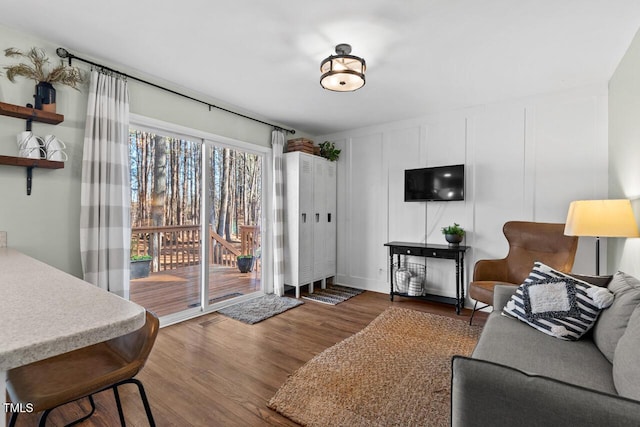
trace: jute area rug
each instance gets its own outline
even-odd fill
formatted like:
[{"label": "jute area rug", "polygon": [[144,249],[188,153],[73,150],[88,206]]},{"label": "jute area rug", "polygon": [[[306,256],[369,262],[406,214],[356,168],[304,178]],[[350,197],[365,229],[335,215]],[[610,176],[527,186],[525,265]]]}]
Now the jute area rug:
[{"label": "jute area rug", "polygon": [[391,306],[361,331],[319,354],[289,377],[268,404],[270,408],[304,426],[448,426],[450,422],[450,390],[451,356],[456,355],[470,355],[477,341],[481,327],[471,326],[465,321]]}]

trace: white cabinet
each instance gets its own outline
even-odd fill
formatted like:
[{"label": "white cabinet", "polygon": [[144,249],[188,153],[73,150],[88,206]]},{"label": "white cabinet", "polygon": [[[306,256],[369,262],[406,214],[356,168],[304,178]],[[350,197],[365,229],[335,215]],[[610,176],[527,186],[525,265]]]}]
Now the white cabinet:
[{"label": "white cabinet", "polygon": [[325,288],[327,278],[336,276],[336,167],[334,163],[320,157],[298,152],[284,153],[284,178],[285,198],[284,226],[285,284],[296,287],[296,297],[300,297],[300,286],[309,285],[309,292],[313,292],[313,281],[320,281]]}]

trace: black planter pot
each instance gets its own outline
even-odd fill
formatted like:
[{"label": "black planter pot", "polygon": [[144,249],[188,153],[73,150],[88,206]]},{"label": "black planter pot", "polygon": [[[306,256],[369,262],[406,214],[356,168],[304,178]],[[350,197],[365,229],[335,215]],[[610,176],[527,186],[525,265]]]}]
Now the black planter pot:
[{"label": "black planter pot", "polygon": [[463,239],[463,235],[453,234],[445,234],[445,238],[451,247],[452,246],[458,246]]},{"label": "black planter pot", "polygon": [[130,279],[135,279],[148,277],[150,273],[150,266],[151,260],[150,259],[146,260],[130,260]]},{"label": "black planter pot", "polygon": [[44,104],[56,104],[56,92],[54,88],[51,83],[45,82],[39,82],[35,88],[35,96],[34,94],[35,102],[35,109],[42,110]]},{"label": "black planter pot", "polygon": [[239,257],[238,256],[237,261],[238,268],[241,273],[244,273],[251,272],[253,267],[254,262],[254,258],[252,257]]}]

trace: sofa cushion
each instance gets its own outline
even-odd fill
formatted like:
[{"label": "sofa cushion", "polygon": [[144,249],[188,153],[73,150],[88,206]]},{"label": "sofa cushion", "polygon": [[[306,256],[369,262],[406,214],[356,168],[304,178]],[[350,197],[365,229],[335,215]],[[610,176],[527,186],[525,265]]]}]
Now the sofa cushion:
[{"label": "sofa cushion", "polygon": [[[533,269],[522,285],[520,285],[503,310],[503,314],[517,318],[544,333],[565,340],[577,340],[593,327],[601,309],[610,305],[613,300],[613,296],[608,290],[571,277],[540,262],[536,262]],[[560,298],[565,301],[561,304],[556,304],[557,310],[544,310],[542,300],[545,292],[558,291],[562,289],[562,284],[566,285],[563,298],[556,293],[553,298],[546,299],[547,301]],[[534,299],[533,289],[541,290]],[[535,307],[536,303],[542,311],[536,312]]]},{"label": "sofa cushion", "polygon": [[640,400],[640,364],[638,361],[638,354],[640,347],[640,306],[633,311],[629,321],[626,330],[618,342],[615,351],[613,362],[613,378],[616,389],[619,395],[636,400]]},{"label": "sofa cushion", "polygon": [[612,375],[612,365],[589,339],[574,341],[559,340],[544,334],[515,319],[501,315],[500,311],[494,311],[488,318],[472,357],[509,366],[530,374],[541,375],[608,393],[616,393]]},{"label": "sofa cushion", "polygon": [[637,279],[622,272],[617,272],[607,287],[614,295],[614,300],[612,305],[602,311],[593,331],[594,342],[609,361],[613,362],[616,347],[620,338],[624,333],[631,315],[640,303],[640,281]]}]

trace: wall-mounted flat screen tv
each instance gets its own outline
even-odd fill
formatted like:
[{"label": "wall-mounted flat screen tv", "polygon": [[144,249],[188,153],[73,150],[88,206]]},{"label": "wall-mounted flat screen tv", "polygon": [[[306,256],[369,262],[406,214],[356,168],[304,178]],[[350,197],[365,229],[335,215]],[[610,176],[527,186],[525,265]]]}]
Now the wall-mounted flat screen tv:
[{"label": "wall-mounted flat screen tv", "polygon": [[432,201],[457,201],[464,200],[464,185],[465,181],[464,172],[464,164],[454,165],[405,170],[405,202]]}]

